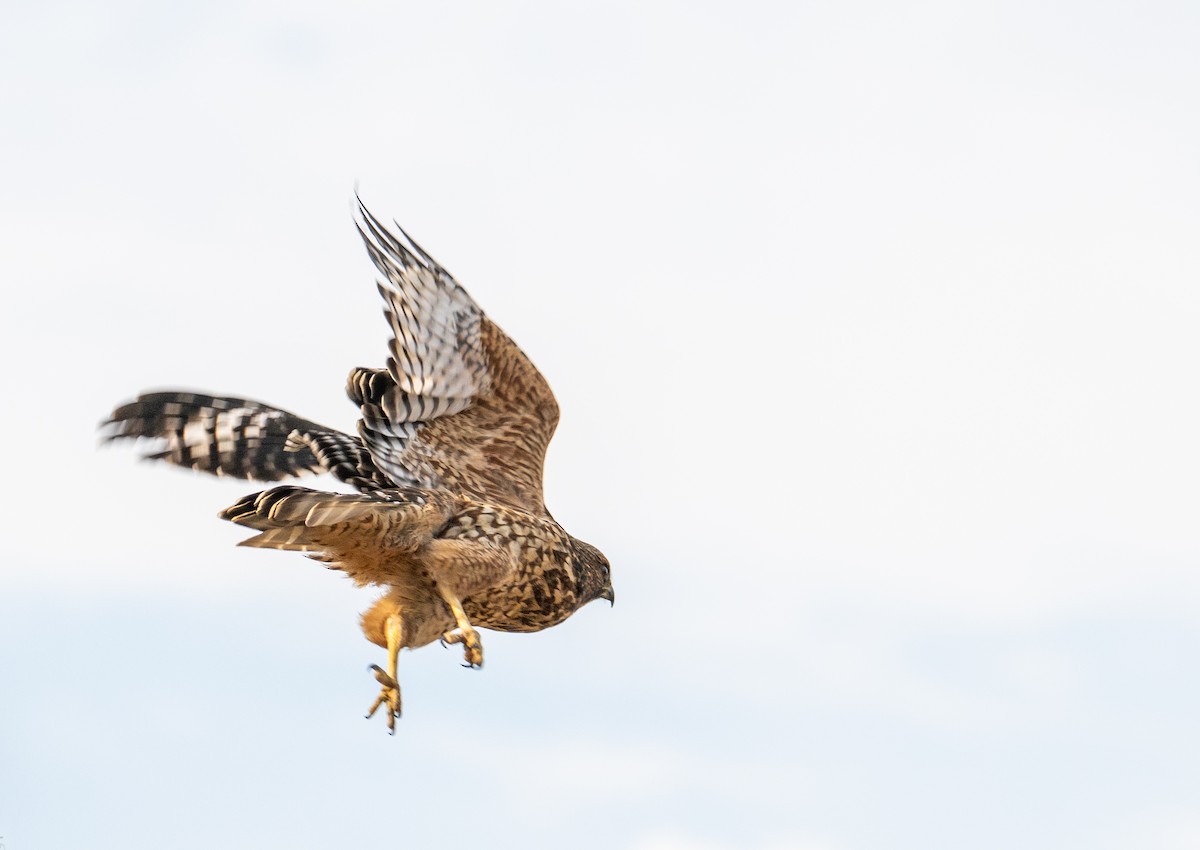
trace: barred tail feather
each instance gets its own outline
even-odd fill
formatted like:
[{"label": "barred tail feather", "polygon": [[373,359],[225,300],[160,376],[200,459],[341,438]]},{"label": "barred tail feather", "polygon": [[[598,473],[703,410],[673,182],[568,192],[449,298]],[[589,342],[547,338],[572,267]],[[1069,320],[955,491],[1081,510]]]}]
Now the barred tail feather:
[{"label": "barred tail feather", "polygon": [[250,399],[209,395],[176,390],[148,393],[115,409],[108,420],[100,425],[104,442],[143,438],[159,441],[160,448],[143,456],[147,459],[158,460],[208,473],[262,481],[270,481],[329,472],[341,480],[363,489],[391,486],[391,481],[378,472],[360,438],[315,424],[292,413]]}]

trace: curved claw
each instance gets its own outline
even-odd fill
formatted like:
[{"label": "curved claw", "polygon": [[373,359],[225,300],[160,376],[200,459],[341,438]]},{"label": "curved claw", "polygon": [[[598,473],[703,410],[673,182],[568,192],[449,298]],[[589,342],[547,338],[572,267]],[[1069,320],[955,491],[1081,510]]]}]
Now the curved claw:
[{"label": "curved claw", "polygon": [[394,678],[377,665],[372,664],[368,669],[372,671],[377,682],[386,688],[393,689],[398,689],[398,684]]},{"label": "curved claw", "polygon": [[368,669],[372,671],[376,680],[382,687],[379,695],[371,706],[365,718],[370,719],[380,707],[386,705],[388,710],[386,716],[389,734],[394,736],[395,720],[401,716],[401,699],[399,687],[394,677],[389,674],[377,665],[371,665]]},{"label": "curved claw", "polygon": [[464,667],[481,668],[483,661],[483,649],[477,632],[470,625],[457,630],[444,633],[442,637],[443,645],[450,644],[463,644],[465,662]]}]

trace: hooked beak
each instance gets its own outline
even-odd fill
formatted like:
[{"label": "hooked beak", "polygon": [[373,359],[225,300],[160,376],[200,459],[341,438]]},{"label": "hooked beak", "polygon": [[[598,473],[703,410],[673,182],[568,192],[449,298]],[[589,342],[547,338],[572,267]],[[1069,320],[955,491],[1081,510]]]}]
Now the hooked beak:
[{"label": "hooked beak", "polygon": [[610,602],[610,607],[612,607],[615,602],[615,597],[613,588],[611,583],[605,586],[600,593],[598,598],[605,599]]}]

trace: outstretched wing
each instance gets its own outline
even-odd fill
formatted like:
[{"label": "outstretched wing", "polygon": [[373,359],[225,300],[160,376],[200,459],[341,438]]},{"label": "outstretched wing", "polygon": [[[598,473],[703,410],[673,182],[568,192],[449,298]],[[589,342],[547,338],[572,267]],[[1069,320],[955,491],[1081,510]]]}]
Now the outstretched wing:
[{"label": "outstretched wing", "polygon": [[104,441],[149,438],[159,441],[159,449],[144,455],[148,459],[159,460],[213,474],[265,481],[330,472],[341,480],[364,489],[392,486],[376,468],[359,438],[311,422],[296,415],[250,399],[214,396],[178,390],[147,393],[115,409],[101,428]]},{"label": "outstretched wing", "polygon": [[360,202],[358,227],[370,257],[384,278],[378,284],[392,333],[387,370],[358,369],[351,373],[347,393],[361,407],[360,433],[377,466],[398,483],[430,487],[445,487],[479,498],[537,513],[543,512],[542,475],[545,452],[558,421],[558,407],[546,380],[513,342],[487,318],[463,288],[400,228],[398,235],[385,228]]},{"label": "outstretched wing", "polygon": [[252,547],[305,552],[335,569],[345,570],[356,583],[388,584],[404,574],[407,562],[400,554],[411,554],[427,544],[452,514],[453,496],[440,498],[437,492],[400,488],[369,494],[328,493],[295,486],[280,486],[244,497],[220,513],[220,517],[259,532],[239,545]]}]

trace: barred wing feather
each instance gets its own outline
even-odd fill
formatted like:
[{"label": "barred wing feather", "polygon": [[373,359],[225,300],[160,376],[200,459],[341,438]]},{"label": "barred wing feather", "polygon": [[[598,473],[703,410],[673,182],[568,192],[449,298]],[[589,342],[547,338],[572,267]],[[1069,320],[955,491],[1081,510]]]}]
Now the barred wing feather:
[{"label": "barred wing feather", "polygon": [[376,465],[398,484],[427,487],[449,487],[481,499],[492,500],[533,512],[543,513],[542,470],[546,450],[557,423],[559,410],[546,380],[513,342],[488,319],[463,288],[398,226],[395,234],[380,224],[360,202],[358,227],[367,251],[383,278],[378,283],[391,333],[387,370],[355,369],[348,383],[348,395],[360,406],[359,432]]}]

